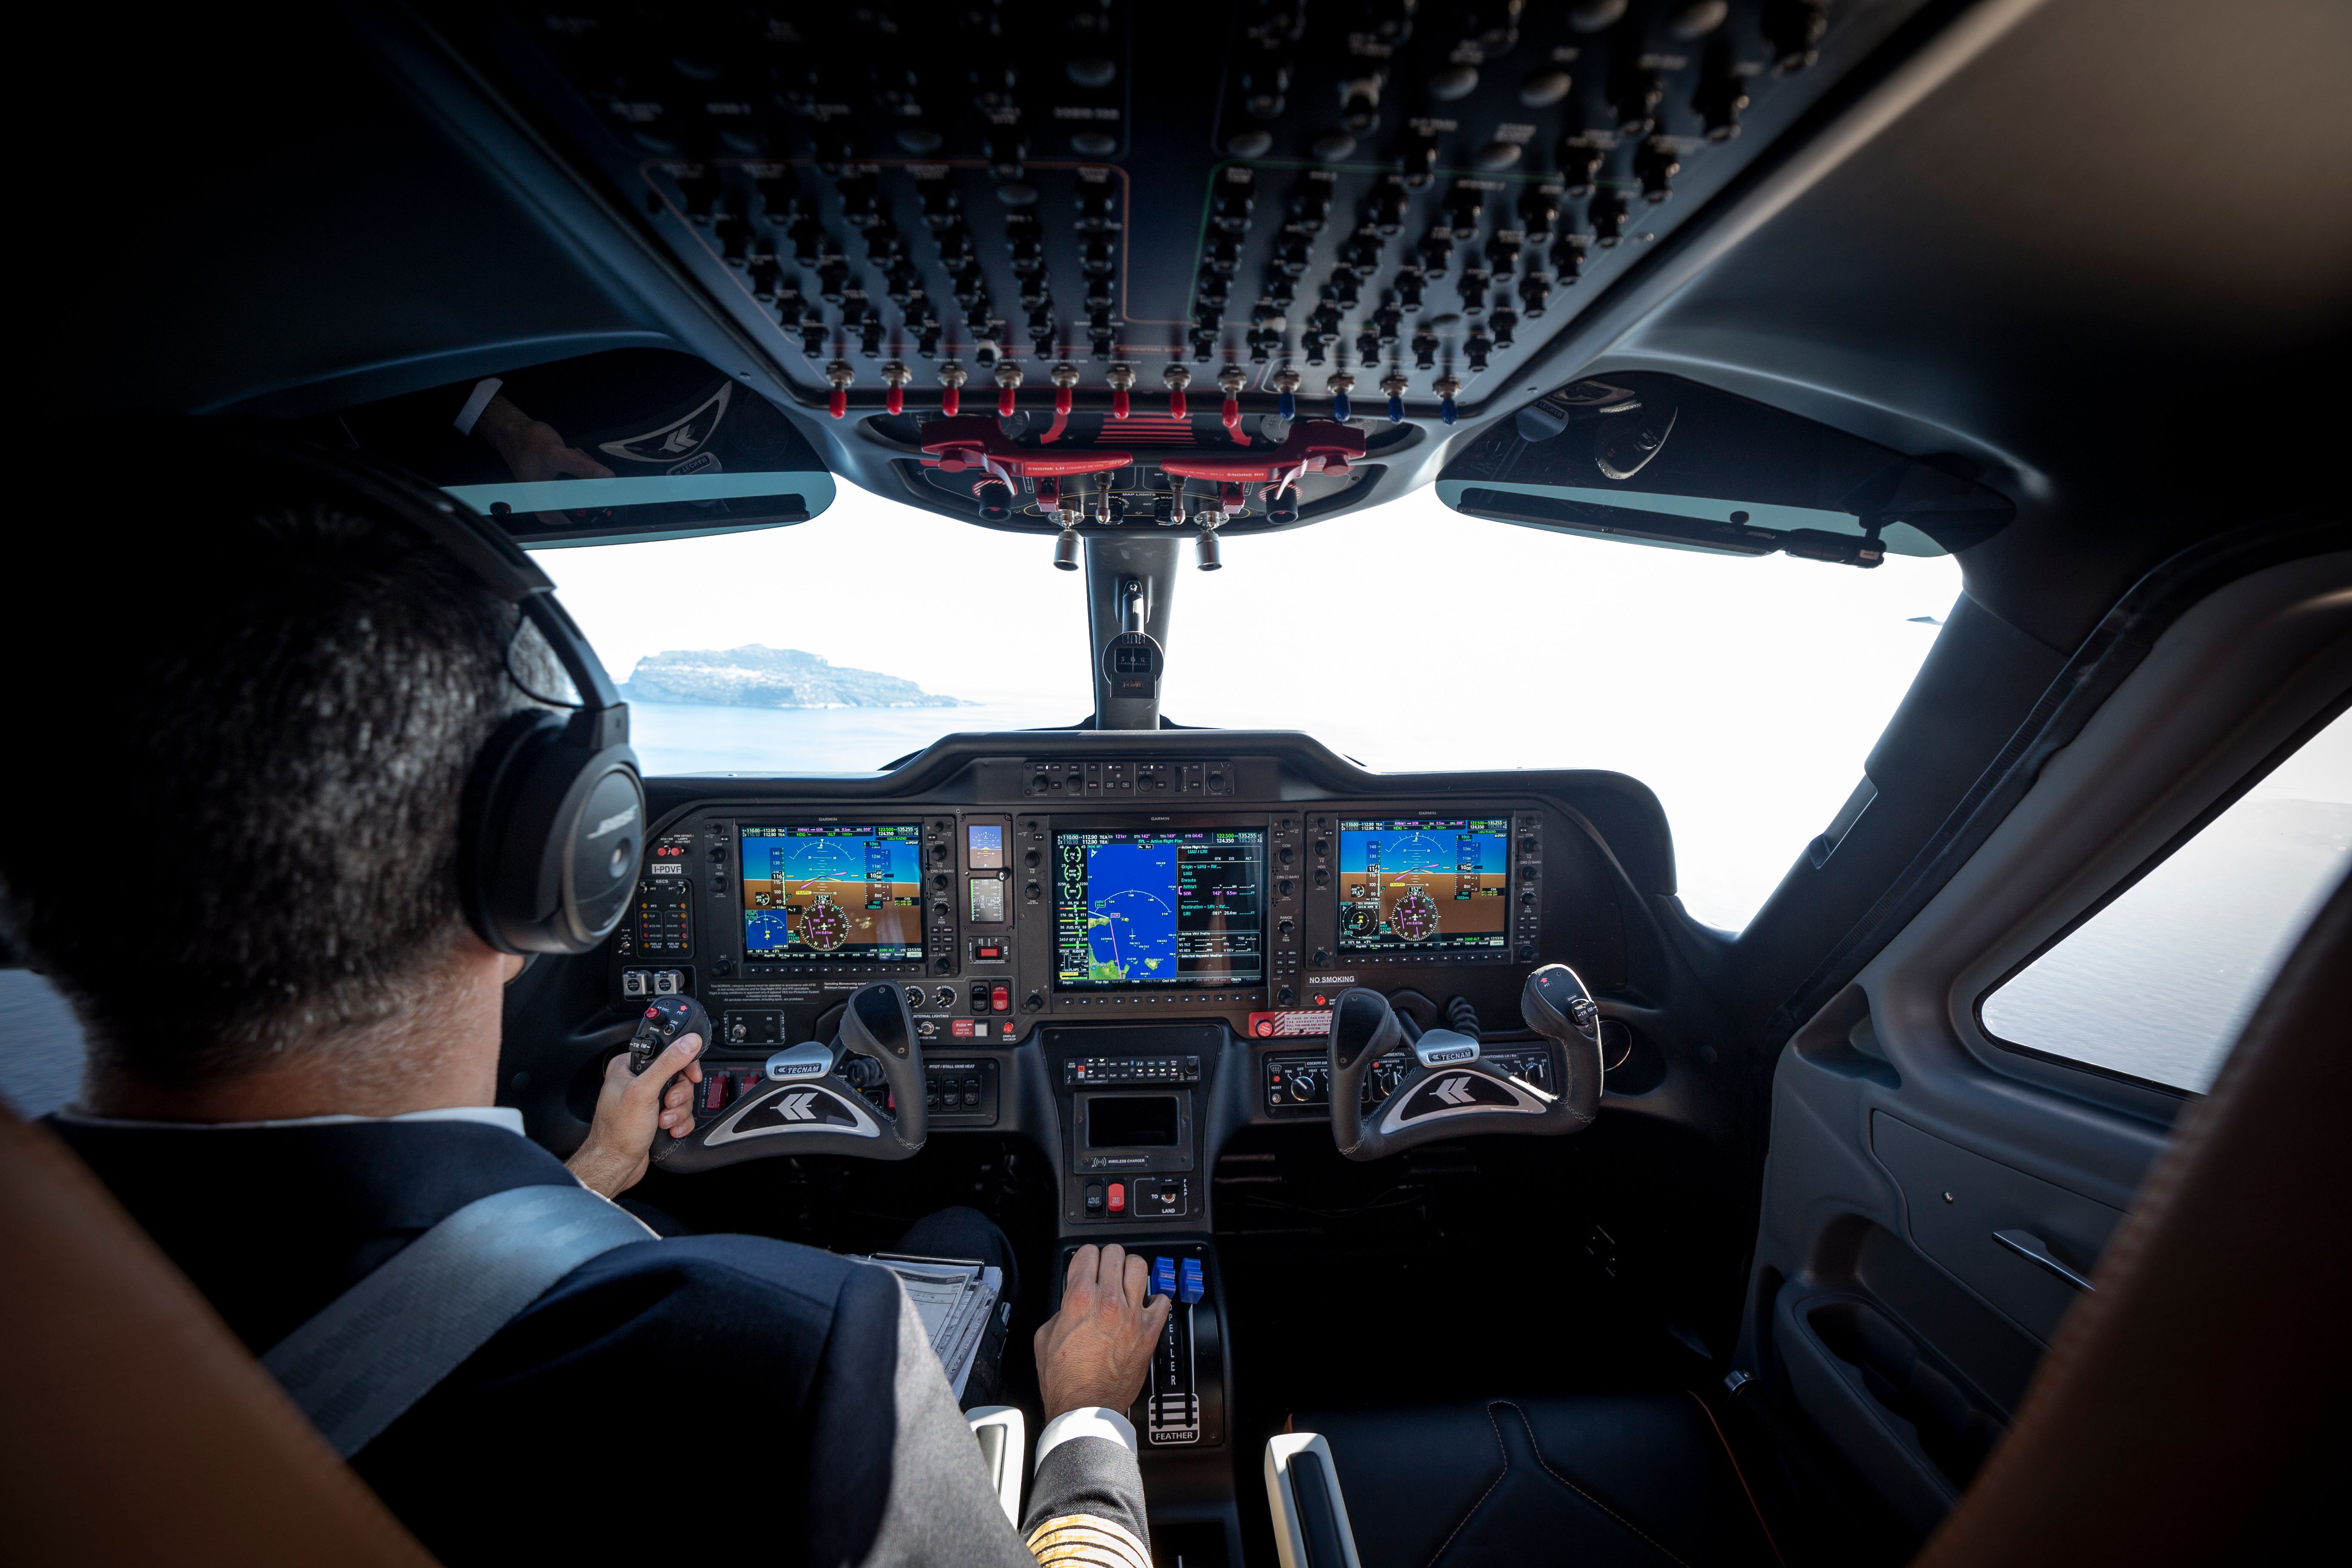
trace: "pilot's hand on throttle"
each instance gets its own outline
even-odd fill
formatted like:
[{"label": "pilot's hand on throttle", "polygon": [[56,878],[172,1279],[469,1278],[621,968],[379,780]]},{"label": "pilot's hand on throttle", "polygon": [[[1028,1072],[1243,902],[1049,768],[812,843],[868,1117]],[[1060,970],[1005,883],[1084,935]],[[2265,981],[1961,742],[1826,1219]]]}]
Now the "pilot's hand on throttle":
[{"label": "pilot's hand on throttle", "polygon": [[692,1088],[703,1079],[698,1058],[704,1041],[698,1034],[686,1034],[674,1041],[639,1075],[632,1075],[626,1050],[614,1057],[607,1064],[588,1137],[566,1163],[583,1184],[610,1199],[636,1184],[647,1172],[651,1144],[657,1130],[679,1137],[693,1131]]},{"label": "pilot's hand on throttle", "polygon": [[1081,1247],[1071,1260],[1059,1311],[1038,1330],[1034,1344],[1046,1419],[1073,1410],[1096,1405],[1124,1413],[1139,1395],[1172,1305],[1168,1298],[1150,1293],[1150,1265],[1114,1244],[1099,1248],[1090,1245]]}]

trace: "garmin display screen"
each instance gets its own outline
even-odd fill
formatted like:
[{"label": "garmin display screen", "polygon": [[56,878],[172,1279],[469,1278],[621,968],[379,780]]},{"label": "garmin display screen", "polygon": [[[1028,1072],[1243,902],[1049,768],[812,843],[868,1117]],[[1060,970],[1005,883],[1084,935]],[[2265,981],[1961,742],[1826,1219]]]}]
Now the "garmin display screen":
[{"label": "garmin display screen", "polygon": [[921,828],[916,824],[876,826],[744,826],[741,829],[741,882],[746,959],[761,961],[920,961],[924,956],[924,926],[920,883]]},{"label": "garmin display screen", "polygon": [[1421,952],[1505,949],[1508,943],[1507,874],[1510,825],[1507,817],[1443,820],[1415,819],[1343,820],[1339,825],[1338,946],[1342,952]]}]

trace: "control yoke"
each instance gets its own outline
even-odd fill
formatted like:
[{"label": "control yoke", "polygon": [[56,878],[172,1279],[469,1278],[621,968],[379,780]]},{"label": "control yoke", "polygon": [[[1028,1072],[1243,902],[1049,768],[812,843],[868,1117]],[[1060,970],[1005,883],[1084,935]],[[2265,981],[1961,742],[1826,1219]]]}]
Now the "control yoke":
[{"label": "control yoke", "polygon": [[1554,963],[1531,973],[1522,994],[1522,1015],[1528,1026],[1559,1047],[1561,1091],[1554,1095],[1480,1058],[1480,1041],[1451,1029],[1431,1028],[1409,1042],[1415,1060],[1391,1095],[1367,1111],[1362,1102],[1363,1083],[1376,1061],[1408,1042],[1404,1027],[1384,995],[1367,988],[1342,992],[1334,1007],[1328,1047],[1329,1099],[1334,1140],[1342,1155],[1360,1162],[1379,1159],[1421,1144],[1485,1132],[1554,1136],[1581,1131],[1594,1121],[1602,1079],[1598,1008],[1574,971]]},{"label": "control yoke", "polygon": [[[919,1152],[927,1137],[926,1087],[921,1050],[905,998],[897,985],[877,982],[855,993],[845,1009],[838,1037],[831,1045],[812,1041],[770,1057],[765,1083],[682,1140],[657,1132],[651,1160],[666,1172],[699,1172],[745,1160],[782,1155],[829,1154],[900,1161]],[[879,1110],[859,1090],[887,1084],[891,1110]]]}]

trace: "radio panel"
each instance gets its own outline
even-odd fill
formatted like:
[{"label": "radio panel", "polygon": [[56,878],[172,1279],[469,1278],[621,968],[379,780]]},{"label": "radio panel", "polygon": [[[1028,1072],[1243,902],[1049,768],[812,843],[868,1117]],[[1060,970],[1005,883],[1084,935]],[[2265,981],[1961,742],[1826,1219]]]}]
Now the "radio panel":
[{"label": "radio panel", "polygon": [[[1323,1053],[1269,1053],[1262,1063],[1260,1103],[1267,1115],[1279,1118],[1327,1118],[1330,1112],[1328,1056]],[[1540,1045],[1482,1049],[1480,1059],[1548,1090],[1553,1082],[1550,1049]],[[1360,1096],[1361,1110],[1368,1111],[1386,1100],[1414,1065],[1409,1051],[1396,1051],[1377,1059],[1366,1079]]]}]

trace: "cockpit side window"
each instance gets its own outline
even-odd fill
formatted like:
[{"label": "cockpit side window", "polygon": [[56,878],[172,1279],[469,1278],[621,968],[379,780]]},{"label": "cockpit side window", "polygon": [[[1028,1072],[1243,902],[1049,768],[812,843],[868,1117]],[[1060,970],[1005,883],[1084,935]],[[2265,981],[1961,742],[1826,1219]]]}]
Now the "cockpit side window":
[{"label": "cockpit side window", "polygon": [[1988,1036],[2003,1045],[2168,1088],[2200,1094],[2206,1089],[2281,963],[2352,866],[2352,713],[2340,715],[2191,837],[1982,1000],[1979,1013]]}]

